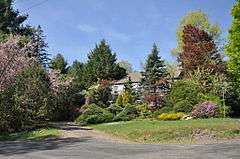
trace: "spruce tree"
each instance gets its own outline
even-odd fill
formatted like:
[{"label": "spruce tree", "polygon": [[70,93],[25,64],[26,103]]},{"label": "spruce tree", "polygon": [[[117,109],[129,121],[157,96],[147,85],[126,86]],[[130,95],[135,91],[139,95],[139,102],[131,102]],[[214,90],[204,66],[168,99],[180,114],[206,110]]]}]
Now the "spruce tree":
[{"label": "spruce tree", "polygon": [[159,52],[157,47],[156,44],[154,44],[151,52],[148,57],[145,65],[145,69],[143,73],[142,84],[143,89],[144,93],[144,97],[147,102],[149,102],[151,109],[153,110],[157,109],[158,106],[162,104],[163,100],[163,98],[165,95],[167,88],[168,88],[167,81],[166,76],[167,78],[167,71],[166,66],[163,59],[159,56]]},{"label": "spruce tree", "polygon": [[149,55],[146,62],[145,67],[145,71],[144,69],[142,83],[144,89],[150,91],[156,92],[157,87],[159,82],[161,79],[166,77],[167,75],[167,71],[166,66],[163,59],[159,56],[159,52],[157,47],[156,44],[154,44],[152,50],[152,51]]}]

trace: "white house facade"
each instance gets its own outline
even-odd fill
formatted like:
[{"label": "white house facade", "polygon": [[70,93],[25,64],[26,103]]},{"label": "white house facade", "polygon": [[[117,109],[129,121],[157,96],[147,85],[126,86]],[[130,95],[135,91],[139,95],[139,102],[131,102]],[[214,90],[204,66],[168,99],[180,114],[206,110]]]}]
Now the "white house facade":
[{"label": "white house facade", "polygon": [[142,74],[139,72],[131,72],[133,73],[128,73],[128,75],[124,78],[120,80],[114,82],[112,86],[112,93],[113,95],[117,95],[121,94],[124,90],[124,84],[126,84],[129,80],[130,79],[131,79],[133,88],[137,90],[139,88],[142,77]]}]

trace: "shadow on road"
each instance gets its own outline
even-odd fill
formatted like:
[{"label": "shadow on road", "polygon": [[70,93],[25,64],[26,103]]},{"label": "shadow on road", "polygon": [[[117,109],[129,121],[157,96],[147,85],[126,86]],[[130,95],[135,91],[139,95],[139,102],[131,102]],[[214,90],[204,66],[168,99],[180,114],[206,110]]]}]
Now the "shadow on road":
[{"label": "shadow on road", "polygon": [[39,141],[8,141],[0,142],[0,155],[7,156],[15,155],[20,154],[28,153],[36,151],[51,150],[58,149],[58,148],[70,146],[72,144],[81,142],[85,142],[91,139],[91,137],[83,137],[81,138],[71,138],[51,139]]}]

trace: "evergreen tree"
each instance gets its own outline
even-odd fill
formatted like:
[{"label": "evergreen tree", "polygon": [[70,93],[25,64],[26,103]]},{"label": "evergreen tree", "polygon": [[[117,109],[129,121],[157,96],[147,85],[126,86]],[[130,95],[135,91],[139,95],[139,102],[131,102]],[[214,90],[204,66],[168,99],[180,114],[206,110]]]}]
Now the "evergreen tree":
[{"label": "evergreen tree", "polygon": [[10,33],[14,33],[18,34],[23,32],[25,28],[23,27],[23,23],[27,18],[27,16],[25,15],[20,15],[18,11],[14,10],[12,6],[13,0],[0,0],[0,32],[8,34]]},{"label": "evergreen tree", "polygon": [[40,26],[36,27],[37,28],[27,25],[22,24],[26,21],[28,15],[21,15],[18,11],[13,9],[13,0],[0,0],[0,41],[2,41],[6,40],[10,33],[11,34],[16,34],[25,37],[25,41],[27,42],[31,41],[37,45],[33,46],[35,47],[35,54],[31,56],[35,56],[39,63],[46,67],[47,64],[49,60],[48,56],[49,56],[46,50],[48,46],[46,42],[45,41],[45,37],[42,30]]},{"label": "evergreen tree", "polygon": [[85,70],[87,87],[88,87],[95,83],[99,80],[111,80],[120,79],[126,75],[126,70],[118,66],[118,65],[116,62],[116,54],[112,52],[111,48],[110,47],[106,42],[107,41],[103,40],[98,44],[97,44],[95,48],[89,53],[88,58],[88,59]]},{"label": "evergreen tree", "polygon": [[232,79],[235,85],[236,90],[240,93],[240,71],[239,73],[240,67],[240,27],[240,0],[238,0],[232,9],[233,22],[229,31],[229,41],[227,45],[226,46],[226,52],[228,56],[229,60],[228,61],[228,69],[232,76]]},{"label": "evergreen tree", "polygon": [[132,81],[130,77],[129,76],[128,80],[124,85],[124,91],[128,91],[128,92],[132,93],[133,91]]},{"label": "evergreen tree", "polygon": [[159,52],[157,47],[154,43],[151,54],[149,55],[145,65],[145,71],[144,69],[142,83],[144,89],[150,91],[156,92],[157,87],[159,82],[161,79],[166,77],[167,75],[167,74],[166,66],[163,59],[159,56]]},{"label": "evergreen tree", "polygon": [[145,65],[145,69],[143,73],[142,84],[142,88],[143,86],[145,100],[150,103],[151,109],[154,110],[160,105],[161,105],[163,101],[163,97],[165,96],[166,91],[168,87],[168,83],[166,78],[167,76],[167,70],[163,59],[159,56],[159,52],[157,47],[156,44],[154,44],[152,50],[152,51],[148,57]]},{"label": "evergreen tree", "polygon": [[66,62],[62,54],[57,54],[51,61],[49,67],[49,68],[57,70],[60,70],[62,74],[68,73],[67,72],[68,69],[67,66],[68,65],[67,60]]},{"label": "evergreen tree", "polygon": [[45,36],[43,35],[43,31],[41,27],[41,26],[36,27],[38,28],[32,28],[29,34],[30,41],[31,39],[35,44],[36,42],[36,45],[34,49],[35,51],[35,55],[34,55],[37,59],[39,63],[43,65],[45,68],[48,64],[50,59],[49,58],[49,54],[47,52],[46,48],[48,48],[48,44],[45,41]]},{"label": "evergreen tree", "polygon": [[73,84],[79,86],[81,88],[85,87],[84,86],[84,80],[83,82],[84,78],[83,79],[84,75],[84,64],[76,60],[75,60],[72,65],[69,69],[68,71],[68,75],[74,78],[73,80]]}]

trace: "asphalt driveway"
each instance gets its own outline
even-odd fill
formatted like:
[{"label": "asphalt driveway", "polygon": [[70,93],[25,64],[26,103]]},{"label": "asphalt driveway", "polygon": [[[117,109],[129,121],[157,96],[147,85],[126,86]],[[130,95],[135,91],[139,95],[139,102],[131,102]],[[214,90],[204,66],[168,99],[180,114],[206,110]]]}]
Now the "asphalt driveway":
[{"label": "asphalt driveway", "polygon": [[71,127],[67,126],[62,128],[68,132],[73,132],[72,135],[68,133],[62,138],[54,139],[50,139],[42,141],[16,141],[0,142],[0,159],[240,159],[240,142],[224,143],[219,144],[197,145],[154,145],[132,144],[126,144],[117,142],[113,140],[109,140],[102,137],[96,137],[90,133],[87,132],[90,130],[75,127]]}]

